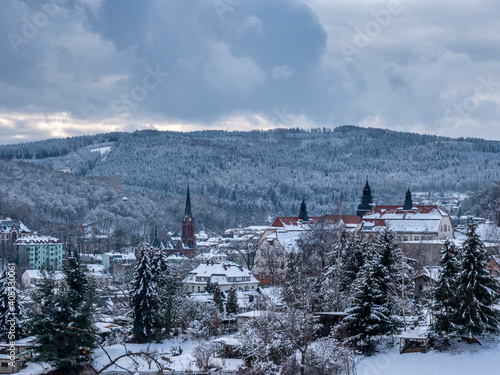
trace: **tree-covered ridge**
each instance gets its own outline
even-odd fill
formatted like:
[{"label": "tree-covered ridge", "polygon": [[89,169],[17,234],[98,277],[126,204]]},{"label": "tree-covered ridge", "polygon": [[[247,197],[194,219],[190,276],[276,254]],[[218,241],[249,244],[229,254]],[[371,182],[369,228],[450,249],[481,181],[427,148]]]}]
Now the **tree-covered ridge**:
[{"label": "tree-covered ridge", "polygon": [[[300,201],[305,197],[311,214],[318,215],[335,212],[354,213],[366,176],[369,176],[376,204],[402,204],[405,190],[410,186],[412,191],[429,193],[472,192],[489,182],[499,179],[500,153],[500,142],[477,139],[458,139],[349,126],[332,129],[281,129],[246,132],[204,131],[186,133],[154,131],[150,130],[131,133],[111,133],[13,145],[0,146],[0,157],[23,159],[53,170],[70,169],[74,174],[116,176],[124,178],[125,190],[151,194],[152,199],[165,199],[172,209],[165,222],[173,224],[181,211],[187,181],[191,183],[194,214],[198,224],[216,230],[238,225],[265,224],[269,216],[297,215]],[[104,143],[110,150],[102,154],[93,150],[101,148]]]}]

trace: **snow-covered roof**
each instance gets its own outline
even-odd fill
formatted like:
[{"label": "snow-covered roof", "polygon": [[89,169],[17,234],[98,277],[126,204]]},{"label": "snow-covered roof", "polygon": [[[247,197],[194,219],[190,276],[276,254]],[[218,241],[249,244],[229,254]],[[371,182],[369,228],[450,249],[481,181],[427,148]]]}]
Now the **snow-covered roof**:
[{"label": "snow-covered roof", "polygon": [[212,250],[206,253],[204,253],[198,254],[195,258],[196,260],[203,261],[211,261],[213,258],[214,260],[217,258],[223,260],[227,259],[227,254],[226,254],[220,250]]},{"label": "snow-covered roof", "polygon": [[27,244],[25,245],[38,244],[62,244],[61,240],[51,236],[28,235],[27,235],[22,237],[20,237],[15,243],[16,245]]},{"label": "snow-covered roof", "polygon": [[86,264],[85,266],[92,275],[97,278],[104,278],[108,276],[107,271],[105,266],[100,264]]},{"label": "snow-covered roof", "polygon": [[487,223],[478,224],[476,229],[476,233],[480,236],[481,240],[485,242],[500,242],[500,228],[495,224],[497,223],[489,222],[485,222]]},{"label": "snow-covered roof", "polygon": [[170,261],[177,260],[184,260],[188,259],[187,257],[180,253],[172,253],[166,257],[167,261],[172,260]]},{"label": "snow-covered roof", "polygon": [[299,239],[303,232],[293,231],[278,231],[269,236],[268,235],[268,239],[273,239],[273,237],[279,241],[279,242],[288,253],[299,253],[299,248],[297,244],[297,240]]},{"label": "snow-covered roof", "polygon": [[[288,253],[297,253],[299,249],[296,241],[299,239],[303,232],[311,230],[314,224],[321,220],[325,220],[329,221],[338,228],[339,225],[349,231],[354,231],[362,220],[358,215],[326,215],[321,217],[311,217],[309,221],[304,221],[298,217],[278,217],[268,229],[267,234],[264,239],[268,241],[272,241],[277,240]],[[268,233],[270,229],[272,233]]]},{"label": "snow-covered roof", "polygon": [[[27,346],[31,346],[35,345],[36,341],[36,337],[34,336],[29,336],[15,341],[14,346],[20,347]],[[10,347],[11,345],[9,341],[9,343],[5,342],[0,342],[0,347]]]},{"label": "snow-covered roof", "polygon": [[363,218],[363,223],[361,231],[382,231],[387,226],[396,232],[401,233],[429,233],[438,234],[441,219],[401,219],[367,219]]},{"label": "snow-covered roof", "polygon": [[403,220],[408,220],[412,219],[417,220],[440,220],[444,216],[449,216],[447,214],[436,206],[432,205],[423,205],[413,206],[411,210],[403,210],[403,207],[399,206],[381,205],[382,206],[377,206],[372,209],[363,216],[363,220],[368,219]]},{"label": "snow-covered roof", "polygon": [[[23,275],[26,274],[32,280],[38,280],[43,279],[43,272],[39,270],[26,270]],[[61,271],[55,271],[53,273],[55,281],[56,280],[60,280],[65,278],[64,273]]]},{"label": "snow-covered roof", "polygon": [[13,226],[17,226],[16,227],[20,232],[25,233],[31,233],[31,230],[26,227],[23,223],[17,220],[14,220],[10,218],[4,218],[0,219],[0,233],[9,233]]},{"label": "snow-covered roof", "polygon": [[258,281],[248,269],[233,262],[227,261],[220,262],[209,262],[201,264],[189,274],[187,278],[183,281],[186,283],[206,283],[206,281],[196,281],[196,277],[209,278],[212,283],[217,283],[220,285],[231,285],[239,282],[250,283],[258,283]]},{"label": "snow-covered roof", "polygon": [[104,255],[115,258],[121,258],[125,260],[136,260],[135,254],[133,253],[106,253],[102,254]]},{"label": "snow-covered roof", "polygon": [[327,215],[320,217],[310,217],[308,221],[304,221],[299,217],[280,217],[276,218],[271,227],[278,228],[282,228],[287,231],[300,230],[310,230],[310,225],[320,220],[328,220],[334,223],[338,223],[340,222],[347,228],[355,228],[357,224],[361,221],[360,217],[356,215]]},{"label": "snow-covered roof", "polygon": [[438,281],[439,277],[439,274],[442,269],[442,267],[438,266],[424,266],[421,271],[420,271],[413,277],[415,278],[423,276],[425,276],[430,279],[434,281]]}]

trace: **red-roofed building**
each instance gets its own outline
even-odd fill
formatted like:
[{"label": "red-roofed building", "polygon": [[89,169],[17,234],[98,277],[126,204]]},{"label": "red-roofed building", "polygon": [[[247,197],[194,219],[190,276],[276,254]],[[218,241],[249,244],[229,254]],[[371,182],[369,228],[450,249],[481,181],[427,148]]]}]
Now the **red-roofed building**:
[{"label": "red-roofed building", "polygon": [[260,285],[269,285],[280,284],[282,276],[286,268],[287,255],[291,253],[298,253],[299,249],[297,241],[303,233],[311,230],[313,225],[321,220],[326,220],[341,230],[352,232],[359,230],[361,226],[361,218],[356,215],[326,215],[322,217],[308,217],[306,209],[305,202],[302,202],[299,216],[295,217],[278,217],[264,232],[258,240],[253,271],[254,275],[259,281]]},{"label": "red-roofed building", "polygon": [[450,239],[454,239],[454,231],[450,216],[435,205],[413,205],[411,202],[411,194],[408,190],[407,195],[407,199],[404,206],[383,205],[374,207],[363,216],[360,232],[368,237],[377,234],[387,226],[391,228],[397,235],[399,242],[417,242],[422,241],[437,240],[446,238]]}]

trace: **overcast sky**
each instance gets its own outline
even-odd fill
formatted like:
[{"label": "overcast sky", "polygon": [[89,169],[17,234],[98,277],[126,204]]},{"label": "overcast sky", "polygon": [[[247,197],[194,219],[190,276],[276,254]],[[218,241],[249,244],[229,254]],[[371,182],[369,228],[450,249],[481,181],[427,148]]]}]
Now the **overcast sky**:
[{"label": "overcast sky", "polygon": [[137,0],[21,1],[0,1],[0,144],[102,132],[153,128],[164,130],[224,129],[233,130],[266,129],[276,127],[332,127],[349,124],[459,137],[472,136],[500,140],[500,2],[493,0],[413,0],[389,1],[367,0]]}]

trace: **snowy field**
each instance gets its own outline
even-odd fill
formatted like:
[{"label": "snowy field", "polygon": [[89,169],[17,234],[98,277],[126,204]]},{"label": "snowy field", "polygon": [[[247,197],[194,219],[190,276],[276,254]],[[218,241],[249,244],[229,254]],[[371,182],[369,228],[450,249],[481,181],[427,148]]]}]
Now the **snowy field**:
[{"label": "snowy field", "polygon": [[392,348],[388,348],[373,356],[365,358],[358,363],[357,370],[357,375],[425,375],[429,374],[444,375],[495,375],[500,374],[500,337],[489,337],[479,340],[482,345],[453,342],[450,349],[444,353],[434,349],[426,353],[415,353],[399,354],[399,347],[396,343]]},{"label": "snowy field", "polygon": [[[494,375],[500,374],[500,337],[488,337],[480,340],[482,345],[453,342],[450,349],[444,353],[432,348],[427,354],[417,353],[399,354],[399,348],[395,340],[394,344],[387,343],[386,348],[381,350],[378,354],[361,360],[357,366],[357,375]],[[159,344],[127,344],[127,350],[134,352],[144,350],[156,351],[160,353],[160,357],[164,356],[170,358],[173,363],[159,362],[174,370],[197,370],[194,359],[190,354],[198,342],[194,340],[166,340]],[[214,364],[227,370],[236,370],[243,362],[238,359],[225,359],[224,364],[221,358],[215,358]],[[27,368],[18,373],[22,375],[39,375],[49,369],[38,364],[29,363]],[[114,345],[106,348],[113,359],[125,353],[123,345]],[[96,363],[96,368],[100,368],[109,362],[106,355],[99,350],[95,353]],[[123,368],[136,369],[132,360],[124,358],[119,363]],[[170,349],[180,345],[184,352],[176,357],[171,356]],[[140,370],[149,371],[149,365],[142,359]],[[115,365],[108,370],[120,370]],[[151,370],[155,369],[152,363]]]}]

